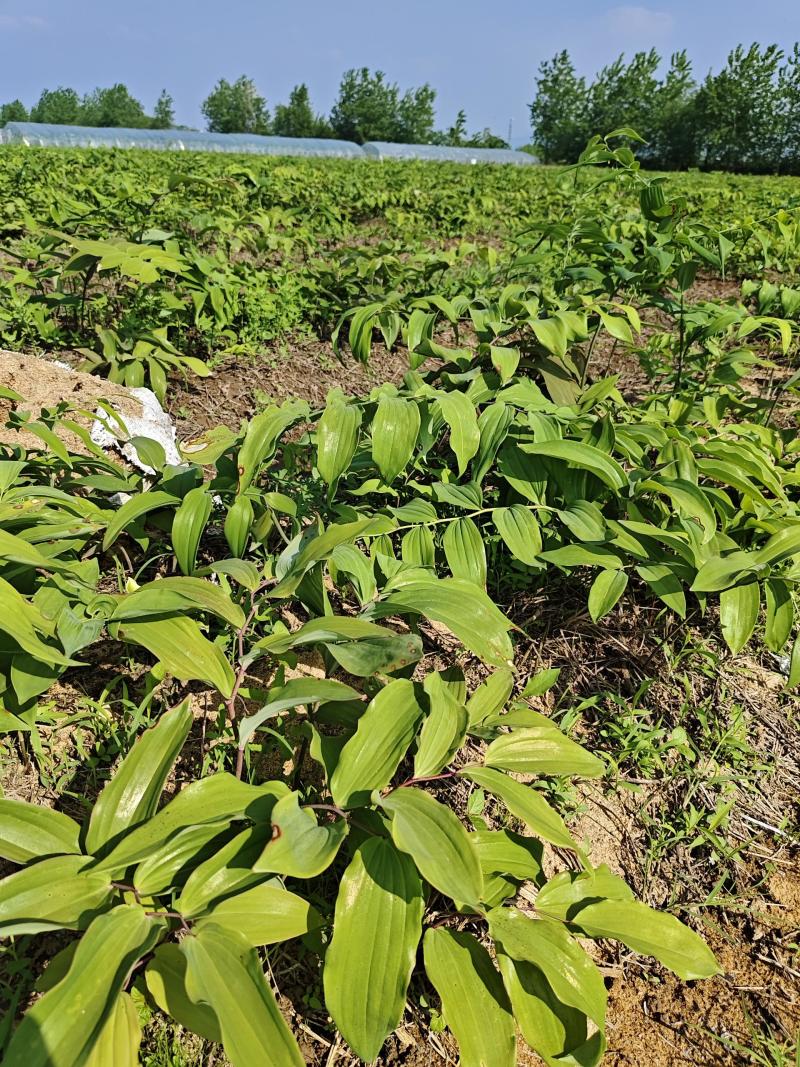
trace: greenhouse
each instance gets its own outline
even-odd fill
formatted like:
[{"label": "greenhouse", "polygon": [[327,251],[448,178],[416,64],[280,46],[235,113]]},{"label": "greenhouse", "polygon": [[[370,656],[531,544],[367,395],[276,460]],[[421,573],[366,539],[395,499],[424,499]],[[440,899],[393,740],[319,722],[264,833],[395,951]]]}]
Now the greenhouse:
[{"label": "greenhouse", "polygon": [[220,152],[288,156],[317,156],[363,158],[364,154],[358,144],[340,140],[316,138],[295,138],[246,134],[226,134],[174,129],[160,130],[132,128],[100,128],[20,122],[9,122],[0,132],[2,143],[43,147],[103,147],[181,151]]},{"label": "greenhouse", "polygon": [[420,144],[404,144],[376,141],[364,143],[363,150],[371,158],[384,161],[393,160],[423,160],[464,163],[469,164],[492,163],[528,165],[537,163],[535,157],[527,153],[509,149],[488,149]]}]

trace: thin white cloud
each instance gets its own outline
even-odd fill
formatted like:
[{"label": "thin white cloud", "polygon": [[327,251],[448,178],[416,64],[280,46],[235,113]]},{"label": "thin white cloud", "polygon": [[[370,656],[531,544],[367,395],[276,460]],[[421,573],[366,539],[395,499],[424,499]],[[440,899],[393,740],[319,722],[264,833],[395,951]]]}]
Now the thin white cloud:
[{"label": "thin white cloud", "polygon": [[653,9],[640,5],[622,5],[610,9],[606,14],[605,18],[609,27],[613,32],[626,37],[644,38],[649,37],[654,42],[670,34],[674,26],[673,16],[668,12]]},{"label": "thin white cloud", "polygon": [[45,29],[47,25],[46,21],[42,17],[33,15],[24,15],[0,14],[0,31],[37,30]]}]

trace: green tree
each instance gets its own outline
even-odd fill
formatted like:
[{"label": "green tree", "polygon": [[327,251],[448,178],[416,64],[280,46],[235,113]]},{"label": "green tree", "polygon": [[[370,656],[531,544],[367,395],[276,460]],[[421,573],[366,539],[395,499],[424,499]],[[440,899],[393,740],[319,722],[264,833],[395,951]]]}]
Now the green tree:
[{"label": "green tree", "polygon": [[568,52],[564,50],[552,58],[541,63],[536,81],[536,94],[530,109],[533,140],[543,163],[573,162],[584,147],[589,135],[587,87],[584,77],[578,77]]},{"label": "green tree", "polygon": [[151,121],[152,128],[157,129],[171,129],[174,125],[174,102],[172,96],[165,90],[162,91],[156,103]]},{"label": "green tree", "polygon": [[377,71],[374,75],[365,67],[359,70],[353,69],[346,71],[340,84],[339,94],[331,113],[331,125],[337,137],[361,143],[372,140],[391,141],[395,132],[398,103],[398,87],[387,82],[383,72]]},{"label": "green tree", "polygon": [[23,122],[28,121],[29,117],[28,111],[24,104],[18,99],[16,99],[0,106],[0,127],[4,126],[9,122]]},{"label": "green tree", "polygon": [[654,103],[659,84],[656,74],[661,61],[657,52],[652,48],[649,52],[637,52],[626,65],[623,55],[601,70],[591,84],[588,94],[588,120],[592,132],[607,133],[624,126],[632,127],[648,140],[654,133]]},{"label": "green tree", "polygon": [[414,144],[429,143],[433,137],[435,116],[434,108],[436,94],[434,89],[426,83],[419,88],[408,90],[398,101],[392,140],[403,143]]},{"label": "green tree", "polygon": [[99,88],[83,98],[80,110],[80,122],[85,125],[96,127],[114,127],[139,128],[147,126],[149,122],[141,103],[132,96],[124,84],[118,83],[109,88]]},{"label": "green tree", "polygon": [[700,147],[700,163],[709,169],[740,170],[755,172],[773,172],[781,169],[784,150],[784,120],[778,73],[783,53],[775,44],[763,49],[754,43],[747,51],[740,45],[730,53],[725,67],[717,74],[709,74],[698,92],[696,103],[696,123]]},{"label": "green tree", "polygon": [[330,125],[323,116],[315,114],[312,108],[308,89],[305,84],[299,84],[291,91],[288,103],[276,105],[272,128],[275,135],[291,137],[332,137]]},{"label": "green tree", "polygon": [[271,132],[270,118],[265,99],[259,94],[254,82],[245,76],[240,76],[233,84],[222,78],[203,103],[202,111],[207,121],[207,129],[212,132],[229,133],[244,133],[267,134]]},{"label": "green tree", "polygon": [[651,115],[650,126],[644,134],[650,143],[649,156],[653,165],[669,170],[682,169],[695,165],[697,161],[697,141],[695,132],[694,109],[696,87],[690,62],[685,51],[672,54],[669,70],[656,91]]},{"label": "green tree", "polygon": [[367,67],[345,71],[340,85],[339,94],[331,114],[331,124],[336,137],[361,143],[372,140],[405,143],[428,143],[434,139],[434,114],[435,92],[428,84],[407,91],[401,96],[397,84],[388,82],[383,71],[371,72]]},{"label": "green tree", "polygon": [[479,148],[508,149],[510,146],[506,140],[495,134],[488,127],[475,133],[464,143],[468,147]]},{"label": "green tree", "polygon": [[60,87],[53,90],[46,89],[42,91],[38,101],[31,111],[30,117],[32,121],[40,123],[67,124],[77,124],[80,120],[81,102],[75,89]]},{"label": "green tree", "polygon": [[441,140],[443,144],[456,147],[463,146],[468,138],[467,123],[466,113],[462,108],[457,114],[455,122],[442,136]]},{"label": "green tree", "polygon": [[795,43],[792,53],[779,73],[779,95],[781,103],[781,115],[783,132],[782,141],[782,151],[779,169],[800,176],[800,44]]}]

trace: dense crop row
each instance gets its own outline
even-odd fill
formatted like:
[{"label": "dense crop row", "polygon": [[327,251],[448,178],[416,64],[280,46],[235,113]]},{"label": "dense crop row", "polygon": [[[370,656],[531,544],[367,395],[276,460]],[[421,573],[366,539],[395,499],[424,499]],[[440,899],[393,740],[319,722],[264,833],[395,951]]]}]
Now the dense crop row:
[{"label": "dense crop row", "polygon": [[[78,350],[98,372],[166,394],[179,374],[211,374],[214,358],[301,328],[329,335],[342,358],[368,360],[376,343],[408,351],[406,378],[354,398],[334,389],[320,411],[299,400],[268,405],[242,427],[217,427],[184,443],[179,467],[153,441],[132,441],[150,474],[137,474],[94,447],[67,403],[27,419],[24,396],[7,394],[11,422],[42,440],[41,450],[4,445],[0,469],[0,672],[3,730],[35,745],[47,694],[88,674],[95,649],[111,647],[130,695],[122,761],[72,813],[0,798],[0,854],[20,868],[0,882],[0,934],[19,937],[57,930],[80,931],[51,961],[38,999],[9,1039],[8,1065],[135,1061],[144,1005],[223,1047],[232,1064],[304,1062],[264,973],[262,947],[298,938],[321,971],[326,1013],[357,1056],[372,1061],[411,1002],[436,1000],[467,1065],[516,1063],[515,1027],[547,1063],[598,1064],[605,1049],[606,986],[582,940],[615,938],[687,979],[713,976],[718,966],[702,939],[673,915],[646,907],[608,867],[594,864],[557,809],[559,780],[603,776],[608,765],[532,705],[558,678],[554,669],[528,675],[516,665],[521,634],[506,608],[514,593],[579,583],[595,621],[624,604],[645,601],[680,619],[710,617],[734,654],[754,638],[789,658],[789,687],[800,681],[794,605],[800,572],[800,492],[796,362],[800,291],[764,276],[797,269],[800,225],[785,182],[643,177],[629,151],[596,141],[572,173],[229,161],[104,154],[3,153],[0,335],[8,346]],[[693,296],[698,273],[751,275],[738,300],[712,301]],[[650,376],[647,390],[630,397],[615,367],[624,356]],[[84,439],[80,455],[58,441],[64,428]],[[182,788],[160,803],[176,764]]]}]

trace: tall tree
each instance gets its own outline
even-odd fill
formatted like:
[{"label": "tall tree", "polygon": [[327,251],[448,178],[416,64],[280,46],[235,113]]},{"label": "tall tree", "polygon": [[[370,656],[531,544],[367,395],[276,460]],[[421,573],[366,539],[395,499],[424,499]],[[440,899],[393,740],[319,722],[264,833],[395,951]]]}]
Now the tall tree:
[{"label": "tall tree", "polygon": [[637,52],[627,65],[623,55],[601,70],[591,85],[588,95],[588,120],[592,133],[605,134],[622,127],[631,127],[647,139],[653,133],[653,103],[659,85],[656,73],[661,61],[657,52],[652,48],[649,52]]},{"label": "tall tree", "polygon": [[142,104],[132,96],[127,87],[120,82],[109,88],[99,88],[83,98],[80,110],[80,122],[87,126],[141,128],[147,126],[149,122]]},{"label": "tall tree", "polygon": [[747,51],[740,45],[730,53],[725,67],[716,74],[709,74],[698,93],[696,104],[697,132],[702,145],[701,162],[707,168],[759,172],[777,171],[781,168],[783,145],[783,124],[778,72],[783,53],[775,44],[763,49],[754,43]]},{"label": "tall tree", "polygon": [[299,84],[292,90],[287,104],[278,104],[275,109],[273,124],[273,131],[276,135],[291,137],[332,137],[330,125],[324,117],[316,114],[312,109],[308,87],[304,84]]},{"label": "tall tree", "polygon": [[331,125],[337,137],[361,143],[372,140],[391,141],[395,132],[398,103],[398,87],[387,82],[383,71],[377,71],[374,75],[365,67],[359,70],[353,69],[346,71],[340,83],[339,94],[331,112]]},{"label": "tall tree", "polygon": [[171,129],[174,125],[174,102],[172,97],[165,88],[161,93],[156,103],[151,121],[152,128],[157,129]]},{"label": "tall tree", "polygon": [[18,99],[16,99],[0,106],[0,127],[4,126],[9,122],[23,122],[28,121],[29,117],[28,111],[24,104]]},{"label": "tall tree", "polygon": [[427,83],[418,88],[408,90],[398,101],[393,135],[391,139],[402,143],[415,144],[429,143],[433,137],[435,116],[434,108],[436,94],[434,89]]},{"label": "tall tree", "polygon": [[331,124],[337,137],[362,143],[373,140],[406,143],[427,143],[433,140],[435,91],[427,84],[407,91],[401,96],[398,84],[388,82],[383,71],[371,72],[367,67],[345,71],[340,86],[338,96],[331,113]]},{"label": "tall tree", "polygon": [[783,130],[781,159],[779,169],[788,173],[800,175],[800,44],[795,43],[793,51],[779,73],[779,95],[781,103],[781,117]]},{"label": "tall tree", "polygon": [[53,90],[46,89],[42,91],[38,101],[31,111],[31,120],[40,123],[67,124],[77,124],[80,120],[81,103],[77,92],[71,88],[59,87]]},{"label": "tall tree", "polygon": [[568,52],[564,50],[552,58],[541,63],[536,80],[536,95],[530,109],[533,139],[542,161],[547,163],[572,162],[576,159],[586,142],[588,125],[587,114],[588,101],[585,78],[577,76]]},{"label": "tall tree", "polygon": [[690,62],[685,51],[672,54],[668,72],[656,90],[651,117],[651,124],[645,135],[650,143],[649,155],[654,165],[664,169],[684,169],[697,163],[697,142],[694,111],[696,87]]},{"label": "tall tree", "polygon": [[253,81],[242,75],[233,84],[222,78],[203,103],[202,111],[207,121],[208,131],[224,133],[245,133],[268,134],[270,130],[270,119],[265,100],[259,93]]}]

